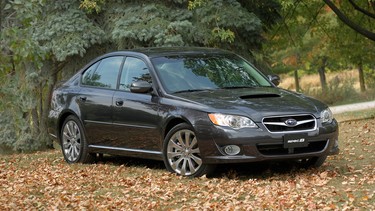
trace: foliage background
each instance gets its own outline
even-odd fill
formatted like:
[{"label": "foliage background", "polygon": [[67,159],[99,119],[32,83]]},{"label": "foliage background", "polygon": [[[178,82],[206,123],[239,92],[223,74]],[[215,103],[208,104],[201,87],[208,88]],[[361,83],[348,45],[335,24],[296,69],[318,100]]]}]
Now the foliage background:
[{"label": "foliage background", "polygon": [[[261,48],[263,40],[263,32],[279,18],[276,1],[269,1],[265,2],[225,0],[211,1],[196,1],[190,2],[186,0],[131,1],[119,0],[112,1],[96,0],[63,0],[59,1],[43,0],[17,0],[7,1],[2,0],[0,6],[0,41],[1,45],[0,68],[0,116],[0,148],[23,152],[41,149],[52,146],[51,140],[48,136],[46,128],[50,98],[53,87],[57,81],[66,79],[81,68],[84,64],[97,56],[109,51],[143,47],[166,46],[200,46],[217,47],[235,51],[248,58]],[[267,15],[260,13],[265,8],[269,8]]]},{"label": "foliage background", "polygon": [[[374,94],[365,90],[375,87],[374,61],[375,51],[374,42],[359,35],[339,21],[330,9],[320,0],[266,0],[262,1],[252,0],[143,0],[139,1],[119,0],[108,1],[102,0],[0,0],[0,150],[7,149],[19,152],[31,151],[51,147],[52,143],[46,131],[50,97],[54,86],[58,81],[67,79],[89,61],[103,53],[116,50],[160,46],[197,46],[216,47],[231,50],[250,60],[267,73],[288,73],[294,77],[296,90],[306,92],[317,97],[341,95],[329,100],[333,101],[357,93],[349,85],[328,81],[325,76],[326,72],[341,71],[345,69],[358,69],[362,93]],[[364,27],[371,29],[375,28],[374,21],[356,10],[346,1],[337,1],[340,8],[350,18]],[[319,73],[321,86],[317,91],[309,92],[310,88],[299,88],[299,78],[312,73]],[[357,4],[375,13],[373,1],[362,1]],[[337,93],[338,89],[345,90]]]}]

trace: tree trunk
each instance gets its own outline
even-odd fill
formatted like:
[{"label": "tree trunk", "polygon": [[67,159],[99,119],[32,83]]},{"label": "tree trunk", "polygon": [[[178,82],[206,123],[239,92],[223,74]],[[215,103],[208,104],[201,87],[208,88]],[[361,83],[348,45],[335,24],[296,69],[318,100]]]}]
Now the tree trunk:
[{"label": "tree trunk", "polygon": [[33,133],[35,133],[32,135],[36,135],[40,133],[40,127],[39,120],[38,116],[39,118],[38,112],[36,108],[35,108],[31,110],[32,118],[33,126],[32,124],[33,129]]},{"label": "tree trunk", "polygon": [[[52,147],[52,143],[51,140],[49,140],[47,128],[48,128],[48,118],[51,98],[54,86],[56,84],[57,78],[56,70],[59,64],[50,62],[45,62],[44,69],[44,71],[48,71],[50,72],[45,73],[50,75],[46,84],[48,86],[43,86],[45,87],[45,91],[41,96],[41,104],[42,110],[40,114],[40,130],[44,132],[44,136],[47,136],[44,138],[47,138],[46,142],[48,147]],[[50,70],[52,69],[53,71]]]},{"label": "tree trunk", "polygon": [[320,78],[321,88],[322,86],[322,91],[323,93],[327,93],[327,84],[325,72],[326,65],[327,61],[327,57],[324,57],[323,56],[321,65],[318,70]]},{"label": "tree trunk", "polygon": [[[3,1],[1,0],[0,1],[0,34],[2,31],[2,24],[3,18],[2,20],[3,13],[2,15],[3,7],[3,3],[2,5]],[[2,50],[1,48],[0,50]]]},{"label": "tree trunk", "polygon": [[301,92],[300,84],[299,81],[298,68],[301,67],[302,64],[300,63],[302,63],[301,60],[300,54],[297,53],[296,56],[296,62],[297,66],[295,70],[294,71],[294,76],[295,84],[296,92]]},{"label": "tree trunk", "polygon": [[360,86],[360,90],[361,92],[365,92],[366,91],[365,82],[363,68],[362,62],[361,61],[358,65],[359,80]]},{"label": "tree trunk", "polygon": [[294,72],[295,86],[297,92],[300,92],[299,78],[298,75],[298,69],[295,69]]}]

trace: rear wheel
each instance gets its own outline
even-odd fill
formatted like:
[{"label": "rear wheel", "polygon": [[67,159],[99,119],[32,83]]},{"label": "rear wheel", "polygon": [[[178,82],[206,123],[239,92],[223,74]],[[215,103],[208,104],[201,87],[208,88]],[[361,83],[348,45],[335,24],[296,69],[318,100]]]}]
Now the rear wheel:
[{"label": "rear wheel", "polygon": [[197,139],[194,132],[192,127],[186,123],[182,123],[172,128],[167,135],[164,141],[163,152],[163,156],[165,165],[168,170],[179,175],[185,176],[198,177],[209,173],[215,168],[211,165],[203,164],[201,157]]},{"label": "rear wheel", "polygon": [[60,136],[61,143],[61,147],[64,158],[68,163],[89,163],[93,161],[95,157],[88,153],[88,147],[82,125],[78,119],[74,116],[68,116],[65,120],[62,126],[61,131],[61,138]]}]

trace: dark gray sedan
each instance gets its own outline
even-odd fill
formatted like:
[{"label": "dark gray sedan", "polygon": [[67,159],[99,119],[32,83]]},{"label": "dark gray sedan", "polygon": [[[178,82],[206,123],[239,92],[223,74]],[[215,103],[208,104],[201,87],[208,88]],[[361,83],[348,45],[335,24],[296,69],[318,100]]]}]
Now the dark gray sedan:
[{"label": "dark gray sedan", "polygon": [[307,166],[321,166],[327,156],[338,153],[338,125],[328,107],[319,101],[297,93],[277,88],[278,77],[264,75],[251,64],[242,58],[230,52],[216,49],[200,48],[151,48],[137,50],[113,52],[97,58],[88,64],[70,79],[55,89],[53,93],[49,118],[49,133],[59,140],[65,160],[69,163],[85,163],[92,162],[98,154],[116,154],[151,159],[163,160],[168,170],[177,174],[187,176],[199,176],[209,173],[216,164],[251,162],[267,160],[295,160]]}]

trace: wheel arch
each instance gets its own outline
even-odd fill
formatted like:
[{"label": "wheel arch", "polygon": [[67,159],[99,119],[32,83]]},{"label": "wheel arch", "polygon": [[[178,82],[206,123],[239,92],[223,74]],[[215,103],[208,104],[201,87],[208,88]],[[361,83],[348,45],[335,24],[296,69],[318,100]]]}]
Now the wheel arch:
[{"label": "wheel arch", "polygon": [[192,125],[189,120],[180,116],[172,117],[167,121],[167,123],[164,128],[162,132],[162,139],[164,140],[167,135],[172,128],[179,124],[184,123],[191,125]]},{"label": "wheel arch", "polygon": [[68,116],[75,116],[80,122],[83,127],[83,124],[80,118],[79,117],[74,111],[70,110],[67,110],[61,114],[58,120],[57,125],[57,137],[59,141],[60,144],[61,142],[61,129],[63,125],[64,122]]},{"label": "wheel arch", "polygon": [[[169,113],[169,116],[165,118],[164,125],[161,129],[161,134],[162,134],[161,138],[164,140],[170,130],[177,125],[183,123],[185,123],[191,126],[195,131],[195,126],[201,124],[206,124],[206,120],[201,117],[208,112],[206,112],[197,110],[187,109],[180,109]],[[208,116],[207,115],[207,121],[210,121],[208,120]]]}]

